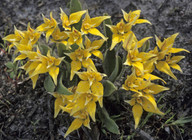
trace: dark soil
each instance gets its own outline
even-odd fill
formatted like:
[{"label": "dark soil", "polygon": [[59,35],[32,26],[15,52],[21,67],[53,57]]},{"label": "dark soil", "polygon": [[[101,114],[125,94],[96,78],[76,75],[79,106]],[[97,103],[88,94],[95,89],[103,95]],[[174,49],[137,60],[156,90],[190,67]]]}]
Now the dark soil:
[{"label": "dark soil", "polygon": [[[12,61],[11,56],[5,52],[3,47],[0,47],[0,140],[57,140],[64,139],[63,136],[70,124],[72,120],[67,114],[61,114],[55,119],[53,119],[53,106],[54,98],[46,92],[43,87],[43,77],[37,82],[37,87],[33,90],[30,80],[23,81],[24,77],[17,80],[12,80],[9,76],[5,63]],[[114,135],[107,132],[107,136],[97,129],[100,129],[100,124],[96,125],[92,123],[93,131],[88,131],[84,128],[72,133],[68,139],[89,139],[87,132],[98,137],[100,134],[100,139],[126,139],[130,138],[135,139],[166,139],[185,140],[192,139],[192,122],[181,125],[168,125],[164,123],[175,114],[172,120],[173,121],[177,120],[182,117],[192,116],[192,97],[191,93],[192,89],[192,58],[191,53],[186,53],[182,52],[181,55],[185,55],[187,57],[179,63],[184,73],[173,71],[179,80],[176,81],[161,73],[157,73],[168,83],[165,85],[171,89],[167,92],[161,93],[160,95],[156,96],[158,101],[161,95],[164,95],[158,104],[162,111],[170,111],[164,116],[152,115],[146,123],[146,124],[135,131],[134,128],[134,120],[132,115],[130,106],[122,102],[116,104],[108,102],[108,110],[111,115],[121,115],[121,116],[117,123],[120,128],[121,136]],[[177,32],[181,34],[176,38],[175,47],[184,48],[192,52],[192,0],[104,0],[81,0],[83,3],[83,8],[89,10],[91,16],[99,16],[106,12],[113,17],[111,17],[114,24],[118,22],[122,17],[121,9],[127,11],[139,9],[142,10],[141,17],[149,20],[153,25],[137,25],[134,30],[134,32],[139,38],[156,35],[162,38],[167,37]],[[53,11],[53,16],[59,21],[60,6],[65,11],[69,11],[69,0],[0,0],[0,36],[4,37],[5,32],[7,34],[13,33],[14,25],[21,30],[25,30],[29,21],[34,29],[43,22],[41,15],[42,14],[48,17],[50,12]],[[144,113],[142,119],[143,121],[149,113]],[[4,43],[3,42],[0,37],[0,43]],[[154,45],[154,39],[151,44]]]}]

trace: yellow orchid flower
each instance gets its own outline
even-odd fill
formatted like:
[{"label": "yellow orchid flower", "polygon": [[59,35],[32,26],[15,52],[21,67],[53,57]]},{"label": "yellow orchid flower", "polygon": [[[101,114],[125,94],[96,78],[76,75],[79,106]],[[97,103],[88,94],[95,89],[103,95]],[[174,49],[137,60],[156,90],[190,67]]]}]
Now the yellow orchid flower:
[{"label": "yellow orchid flower", "polygon": [[107,25],[107,27],[109,27],[113,34],[112,37],[112,43],[110,49],[111,51],[115,46],[115,45],[121,42],[122,40],[124,43],[125,38],[129,35],[133,36],[133,34],[131,30],[132,26],[133,25],[127,24],[125,24],[122,18],[121,21],[119,23],[118,22],[116,26],[114,25]]},{"label": "yellow orchid flower", "polygon": [[136,76],[143,79],[152,81],[155,80],[160,80],[164,82],[165,83],[166,83],[163,79],[159,77],[152,74],[151,75],[151,71],[152,73],[155,67],[154,66],[154,62],[152,61],[147,61],[143,63],[143,70],[144,68],[143,73],[136,67],[132,67],[132,71],[134,71]]},{"label": "yellow orchid flower", "polygon": [[38,41],[41,35],[40,33],[30,27],[30,23],[28,23],[27,31],[24,31],[24,40],[26,40],[26,42],[29,42],[33,45]]},{"label": "yellow orchid flower", "polygon": [[84,72],[79,72],[77,73],[80,79],[84,81],[80,81],[77,87],[76,93],[77,92],[78,94],[85,93],[89,93],[93,95],[95,96],[93,97],[97,97],[96,99],[98,100],[101,107],[102,107],[103,103],[102,105],[103,95],[103,86],[100,82],[105,75],[98,72],[89,70],[90,71]]},{"label": "yellow orchid flower", "polygon": [[122,9],[124,20],[125,18],[125,21],[132,25],[144,23],[152,24],[147,20],[145,19],[139,19],[141,11],[142,10],[137,10],[132,12],[131,10],[129,13],[128,13],[123,10]]},{"label": "yellow orchid flower", "polygon": [[157,49],[155,52],[158,53],[160,54],[158,56],[158,60],[161,60],[165,58],[165,56],[171,53],[177,53],[183,51],[187,51],[185,52],[191,53],[187,50],[182,48],[173,48],[173,46],[175,39],[178,35],[180,33],[176,33],[171,36],[163,40],[165,41],[161,42],[161,40],[156,36],[155,35],[156,41],[156,43],[159,49],[159,53],[158,51]]},{"label": "yellow orchid flower", "polygon": [[61,8],[60,7],[61,13],[61,17],[63,28],[66,30],[71,30],[71,25],[72,25],[79,22],[81,19],[82,15],[86,13],[86,10],[80,11],[70,14],[69,18]]},{"label": "yellow orchid flower", "polygon": [[134,92],[142,94],[142,93],[151,94],[157,94],[161,92],[170,89],[163,86],[152,83],[151,83],[150,79],[147,80],[140,77],[137,77],[135,71],[129,76],[128,74],[126,81],[125,79],[125,82],[122,87],[124,89],[129,91],[130,90]]},{"label": "yellow orchid flower", "polygon": [[88,13],[88,11],[87,11],[84,19],[83,20],[81,30],[84,34],[88,34],[88,33],[98,36],[102,37],[105,41],[106,40],[108,39],[97,29],[95,28],[97,27],[106,19],[110,18],[110,16],[102,16],[91,18],[90,17]]},{"label": "yellow orchid flower", "polygon": [[73,98],[74,98],[74,94],[72,95],[64,95],[56,93],[53,94],[53,95],[56,99],[54,105],[54,118],[56,118],[58,114],[62,109],[61,110],[61,106],[64,106],[72,102]]},{"label": "yellow orchid flower", "polygon": [[14,34],[11,34],[3,38],[3,40],[5,40],[12,43],[9,47],[9,52],[10,50],[14,45],[14,43],[19,43],[24,37],[24,32],[19,30],[14,26]]},{"label": "yellow orchid flower", "polygon": [[52,32],[52,36],[51,41],[57,43],[64,43],[62,44],[67,45],[67,43],[66,39],[68,38],[68,34],[67,33],[63,31],[61,32],[58,26],[57,26],[53,33]]},{"label": "yellow orchid flower", "polygon": [[90,57],[91,55],[91,54],[88,50],[84,49],[81,49],[79,48],[77,49],[73,52],[69,54],[67,54],[71,59],[72,60],[71,65],[71,73],[70,80],[72,80],[76,72],[80,70],[83,67],[88,69],[89,68],[90,68],[96,71],[95,65],[94,64]]},{"label": "yellow orchid flower", "polygon": [[52,16],[52,12],[50,12],[50,19],[44,17],[44,14],[43,17],[44,23],[37,27],[36,30],[36,31],[45,32],[46,32],[46,41],[47,43],[51,34],[52,36],[52,34],[57,26],[57,22]]},{"label": "yellow orchid flower", "polygon": [[[17,58],[15,59],[17,60],[24,59],[28,57],[29,60],[28,61],[22,68],[25,70],[26,70],[26,75],[27,73],[29,74],[29,78],[31,78],[37,75],[45,73],[49,72],[49,74],[52,78],[56,86],[57,84],[57,77],[59,73],[59,68],[58,66],[61,62],[63,58],[56,58],[52,56],[50,56],[50,52],[48,50],[47,56],[45,56],[41,55],[39,49],[38,52],[25,51],[21,51],[21,55]],[[32,78],[33,84],[33,88],[35,88],[36,82],[38,75],[37,78],[36,77],[34,81]]]},{"label": "yellow orchid flower", "polygon": [[135,122],[135,129],[137,128],[141,117],[143,112],[143,109],[148,112],[150,112],[161,115],[164,115],[164,113],[159,110],[155,101],[155,98],[150,94],[139,94],[137,93],[133,95],[131,100],[125,101],[126,102],[130,104],[132,106],[133,106],[132,110]]},{"label": "yellow orchid flower", "polygon": [[143,52],[139,52],[137,47],[136,47],[132,50],[131,50],[128,52],[126,62],[123,64],[126,65],[133,66],[139,69],[142,73],[144,72],[144,68],[143,63],[149,59],[156,56],[155,54]]},{"label": "yellow orchid flower", "polygon": [[103,60],[103,55],[101,51],[99,51],[99,50],[105,41],[104,39],[96,40],[95,40],[92,42],[89,40],[87,36],[85,36],[85,40],[84,45],[85,45],[85,49],[89,50],[90,52],[91,53],[102,60]]},{"label": "yellow orchid flower", "polygon": [[136,45],[137,47],[138,48],[142,47],[144,43],[148,40],[152,38],[153,37],[146,37],[138,41],[136,37],[132,31],[131,33],[127,35],[123,43],[123,47],[126,51],[133,50],[135,47]]},{"label": "yellow orchid flower", "polygon": [[90,121],[88,113],[87,114],[86,110],[81,110],[74,115],[75,120],[73,121],[65,134],[64,138],[68,137],[66,136],[68,135],[75,130],[79,129],[82,125],[83,125],[90,129],[89,121],[90,123]]},{"label": "yellow orchid flower", "polygon": [[68,32],[69,37],[68,42],[69,45],[72,45],[76,43],[76,44],[82,48],[83,48],[83,41],[82,34],[84,34],[80,32],[73,27],[71,32]]}]

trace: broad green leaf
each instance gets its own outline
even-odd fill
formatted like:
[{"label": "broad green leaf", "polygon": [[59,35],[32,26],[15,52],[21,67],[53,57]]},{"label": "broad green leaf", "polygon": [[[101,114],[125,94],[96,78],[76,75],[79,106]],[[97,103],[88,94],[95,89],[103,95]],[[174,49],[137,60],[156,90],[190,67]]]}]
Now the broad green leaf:
[{"label": "broad green leaf", "polygon": [[104,73],[107,74],[108,78],[110,76],[113,71],[115,67],[115,63],[113,62],[116,62],[115,50],[110,51],[108,50],[107,50],[104,55],[103,66]]},{"label": "broad green leaf", "polygon": [[39,48],[41,52],[43,55],[47,55],[47,53],[50,48],[46,45],[42,45],[44,44],[40,45],[39,44]]},{"label": "broad green leaf", "polygon": [[103,82],[104,90],[104,96],[110,96],[116,89],[117,91],[117,89],[113,83],[111,81],[107,80]]},{"label": "broad green leaf", "polygon": [[[81,4],[79,0],[71,0],[70,5],[70,14],[74,13],[75,12],[81,11],[82,9],[82,8]],[[79,22],[73,25],[76,29],[80,31],[82,22],[82,18]]]},{"label": "broad green leaf", "polygon": [[55,85],[50,75],[49,75],[45,78],[44,83],[44,88],[45,88],[47,92],[54,92],[55,86]]},{"label": "broad green leaf", "polygon": [[7,68],[12,69],[14,69],[14,64],[12,62],[8,62],[5,64]]},{"label": "broad green leaf", "polygon": [[[107,42],[102,46],[106,45],[108,49],[111,45],[112,39],[112,34],[113,34],[109,27],[105,26],[108,25],[112,25],[112,22],[110,18],[103,21],[104,32],[104,35],[108,38]],[[108,16],[108,14],[106,13],[102,14],[105,16]]]},{"label": "broad green leaf", "polygon": [[110,81],[114,82],[116,78],[119,74],[121,72],[122,66],[122,61],[120,57],[121,56],[116,56],[115,59],[116,57],[115,66],[115,67],[109,78]]},{"label": "broad green leaf", "polygon": [[120,134],[118,125],[116,124],[114,120],[111,119],[108,113],[104,107],[100,109],[99,116],[103,124],[107,130],[115,134]]},{"label": "broad green leaf", "polygon": [[57,93],[67,95],[72,95],[73,93],[68,90],[63,84],[62,80],[63,76],[63,74],[59,74],[58,78],[59,76],[59,83],[57,84],[56,91]]},{"label": "broad green leaf", "polygon": [[59,43],[57,47],[58,56],[61,57],[63,57],[66,50],[66,46],[64,45],[65,44]]}]

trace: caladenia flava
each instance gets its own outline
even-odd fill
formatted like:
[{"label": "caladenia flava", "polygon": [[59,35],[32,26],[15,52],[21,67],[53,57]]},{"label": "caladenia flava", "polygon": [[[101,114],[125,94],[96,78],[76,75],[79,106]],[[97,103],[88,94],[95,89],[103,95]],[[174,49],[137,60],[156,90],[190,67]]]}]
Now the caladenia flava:
[{"label": "caladenia flava", "polygon": [[[82,10],[79,0],[71,0],[71,7],[70,14],[66,14],[61,8],[60,18],[60,22],[53,18],[54,13],[50,12],[50,19],[43,16],[44,22],[35,29],[31,28],[29,23],[26,31],[22,31],[14,27],[14,33],[2,38],[6,41],[10,42],[9,50],[14,47],[16,56],[13,62],[23,61],[24,64],[20,66],[32,81],[33,87],[35,89],[39,75],[45,74],[44,86],[47,92],[51,93],[55,97],[54,112],[54,119],[58,116],[60,111],[65,112],[74,118],[65,135],[65,137],[73,131],[78,129],[83,126],[91,129],[90,121],[96,122],[96,119],[100,119],[102,123],[101,127],[105,127],[109,131],[116,134],[120,134],[118,126],[113,119],[111,119],[105,108],[108,104],[103,102],[104,98],[111,96],[115,93],[118,94],[118,88],[124,89],[128,96],[131,91],[133,94],[130,100],[125,100],[125,104],[127,103],[132,106],[132,111],[135,122],[135,129],[139,126],[143,110],[161,115],[165,114],[158,108],[155,98],[155,95],[168,90],[165,86],[157,84],[157,80],[163,81],[164,85],[166,82],[162,78],[157,76],[153,73],[155,69],[168,75],[177,80],[171,69],[172,68],[183,72],[178,64],[185,56],[175,54],[182,51],[190,52],[182,48],[172,48],[178,33],[172,35],[162,41],[156,36],[155,37],[157,46],[151,47],[152,49],[148,51],[149,46],[146,46],[153,37],[148,37],[138,40],[132,29],[133,26],[144,23],[151,24],[147,19],[140,19],[140,10],[127,12],[122,9],[122,19],[116,25],[112,25],[109,15],[94,17],[90,17],[88,10]],[[126,69],[130,69],[131,73],[121,85],[117,87],[113,82],[120,78],[122,74]],[[45,33],[46,44],[42,44],[38,39]],[[104,28],[103,34],[97,27],[103,22]],[[119,55],[121,47],[124,52],[122,59]],[[91,38],[93,35],[100,39]]]}]

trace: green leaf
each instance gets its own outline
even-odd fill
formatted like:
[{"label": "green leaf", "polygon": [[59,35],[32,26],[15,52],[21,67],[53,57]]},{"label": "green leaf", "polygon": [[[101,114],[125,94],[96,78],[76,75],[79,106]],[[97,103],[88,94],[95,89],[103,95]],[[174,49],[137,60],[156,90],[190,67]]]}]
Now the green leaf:
[{"label": "green leaf", "polygon": [[107,130],[115,134],[120,134],[118,125],[116,124],[114,120],[111,119],[108,113],[104,107],[102,108],[101,108],[99,112],[99,116],[102,122],[102,123]]},{"label": "green leaf", "polygon": [[60,72],[59,77],[59,82],[56,89],[56,92],[60,94],[68,95],[72,95],[73,93],[68,90],[63,84],[62,79],[64,77],[62,72],[61,74]]},{"label": "green leaf", "polygon": [[60,43],[57,45],[57,49],[58,55],[59,57],[63,57],[66,50],[66,46],[64,44]]},{"label": "green leaf", "polygon": [[41,52],[43,55],[47,55],[47,53],[49,49],[50,48],[46,45],[42,44],[43,45],[39,45],[39,48]]},{"label": "green leaf", "polygon": [[[82,8],[81,4],[79,0],[71,0],[70,5],[70,14],[74,13],[75,12],[81,11],[82,9]],[[79,22],[73,25],[76,29],[80,31],[82,22],[82,18]]]},{"label": "green leaf", "polygon": [[107,80],[103,82],[104,90],[104,96],[110,96],[116,89],[117,91],[117,89],[113,83],[111,81]]},{"label": "green leaf", "polygon": [[190,117],[184,117],[180,118],[177,120],[171,123],[171,125],[181,125],[187,123],[192,123],[192,116],[188,116]]},{"label": "green leaf", "polygon": [[147,40],[142,47],[142,51],[141,49],[142,52],[147,52],[150,47],[150,42],[151,41]]},{"label": "green leaf", "polygon": [[110,76],[113,71],[115,67],[115,63],[113,62],[116,62],[115,50],[114,49],[111,51],[107,50],[104,55],[103,66],[104,73],[107,74],[108,78]]},{"label": "green leaf", "polygon": [[116,58],[115,62],[115,66],[114,69],[109,78],[110,81],[114,82],[116,78],[119,74],[121,72],[122,66],[122,61],[120,57],[121,56],[117,56],[114,58]]},{"label": "green leaf", "polygon": [[45,79],[44,84],[44,88],[45,88],[47,92],[54,92],[55,86],[55,85],[51,77],[51,76],[48,75]]},{"label": "green leaf", "polygon": [[7,68],[12,69],[14,69],[14,64],[12,62],[8,62],[5,64]]},{"label": "green leaf", "polygon": [[[110,48],[112,40],[112,34],[113,34],[109,27],[106,26],[106,23],[108,25],[112,25],[112,22],[110,18],[103,21],[104,34],[108,39],[106,43],[104,43],[103,48],[102,46],[101,50],[104,49],[104,46],[107,46],[107,48]],[[110,16],[106,13],[102,14],[105,16]]]},{"label": "green leaf", "polygon": [[10,78],[13,79],[17,76],[15,74],[13,70],[10,74]]}]

